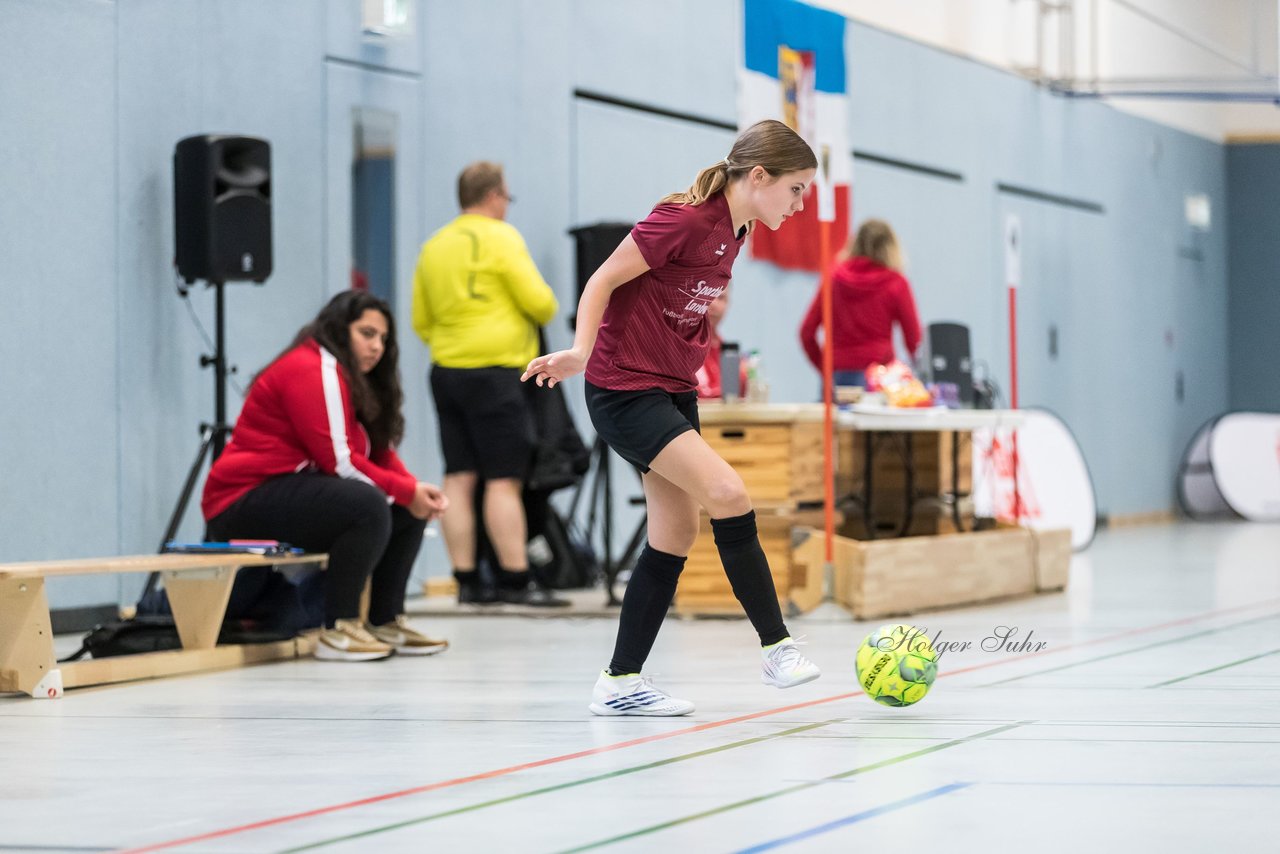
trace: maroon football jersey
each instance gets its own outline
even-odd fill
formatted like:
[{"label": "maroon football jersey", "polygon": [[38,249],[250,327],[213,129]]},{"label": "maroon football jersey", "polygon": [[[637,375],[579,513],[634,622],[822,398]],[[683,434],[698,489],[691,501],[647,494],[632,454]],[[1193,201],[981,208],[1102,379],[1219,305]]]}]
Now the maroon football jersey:
[{"label": "maroon football jersey", "polygon": [[734,233],[728,204],[722,191],[700,205],[660,204],[630,233],[650,269],[614,291],[604,314],[595,346],[586,369],[586,379],[597,387],[616,390],[662,389],[669,392],[685,392],[697,389],[696,372],[702,366],[710,342],[707,307],[726,287],[743,240]]}]

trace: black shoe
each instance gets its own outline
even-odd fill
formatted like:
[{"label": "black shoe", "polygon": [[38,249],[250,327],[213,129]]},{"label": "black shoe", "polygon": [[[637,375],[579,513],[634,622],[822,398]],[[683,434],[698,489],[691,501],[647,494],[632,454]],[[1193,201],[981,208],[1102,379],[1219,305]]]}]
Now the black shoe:
[{"label": "black shoe", "polygon": [[527,604],[534,607],[568,607],[573,604],[570,600],[556,596],[553,591],[533,583],[527,590]]},{"label": "black shoe", "polygon": [[572,604],[569,600],[556,597],[551,591],[531,581],[527,587],[519,589],[500,589],[499,595],[503,603],[523,605],[534,607],[567,607]]},{"label": "black shoe", "polygon": [[497,592],[492,587],[485,585],[462,584],[458,585],[458,604],[486,605],[497,604],[500,600]]},{"label": "black shoe", "polygon": [[525,592],[525,605],[536,608],[566,608],[574,604],[569,600],[560,598],[550,590],[534,581]]}]

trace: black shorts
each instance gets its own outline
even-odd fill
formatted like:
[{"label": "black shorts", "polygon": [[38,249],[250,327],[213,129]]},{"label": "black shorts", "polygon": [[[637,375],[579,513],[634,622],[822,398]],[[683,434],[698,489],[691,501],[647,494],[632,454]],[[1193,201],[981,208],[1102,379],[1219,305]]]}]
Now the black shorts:
[{"label": "black shorts", "polygon": [[598,435],[621,457],[634,465],[642,472],[648,472],[650,463],[674,438],[690,430],[700,431],[696,391],[673,393],[658,389],[626,391],[605,389],[586,382],[586,402],[591,419]]},{"label": "black shorts", "polygon": [[528,472],[533,449],[533,422],[519,368],[492,367],[468,369],[435,366],[430,371],[430,385],[436,406],[446,474],[474,472],[483,480],[514,478],[523,480]]}]

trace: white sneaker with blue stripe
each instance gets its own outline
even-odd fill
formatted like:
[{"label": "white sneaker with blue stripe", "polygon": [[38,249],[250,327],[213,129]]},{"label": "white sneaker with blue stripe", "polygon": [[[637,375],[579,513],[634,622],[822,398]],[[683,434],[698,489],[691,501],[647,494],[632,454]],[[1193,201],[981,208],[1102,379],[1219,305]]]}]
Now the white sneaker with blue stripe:
[{"label": "white sneaker with blue stripe", "polygon": [[588,708],[593,714],[603,716],[681,716],[694,712],[694,703],[674,698],[654,686],[650,678],[635,674],[612,676],[606,671],[602,671],[594,687],[592,701]]},{"label": "white sneaker with blue stripe", "polygon": [[789,688],[815,680],[821,675],[820,669],[810,660],[799,652],[798,648],[804,642],[788,637],[778,643],[762,648],[762,682],[766,685],[781,688]]}]

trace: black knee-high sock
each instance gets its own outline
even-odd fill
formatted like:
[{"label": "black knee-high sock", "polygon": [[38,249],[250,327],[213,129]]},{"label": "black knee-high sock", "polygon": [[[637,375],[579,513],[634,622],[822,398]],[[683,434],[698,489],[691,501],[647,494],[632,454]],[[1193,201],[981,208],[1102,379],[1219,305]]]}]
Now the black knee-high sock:
[{"label": "black knee-high sock", "polygon": [[624,595],[616,643],[608,673],[614,676],[640,672],[673,599],[679,577],[687,558],[659,551],[647,544],[637,560]]},{"label": "black knee-high sock", "polygon": [[766,557],[760,544],[754,509],[743,516],[711,520],[715,542],[734,593],[759,636],[762,646],[775,644],[788,636],[779,605],[776,591]]}]

